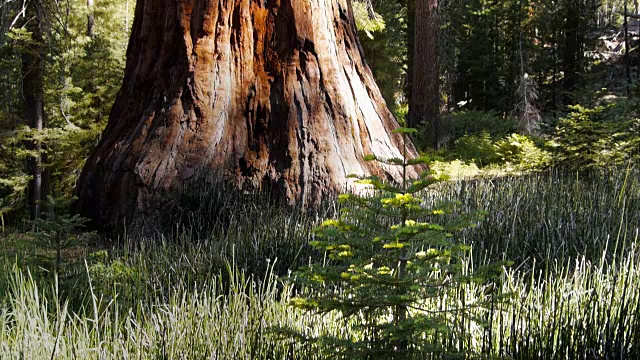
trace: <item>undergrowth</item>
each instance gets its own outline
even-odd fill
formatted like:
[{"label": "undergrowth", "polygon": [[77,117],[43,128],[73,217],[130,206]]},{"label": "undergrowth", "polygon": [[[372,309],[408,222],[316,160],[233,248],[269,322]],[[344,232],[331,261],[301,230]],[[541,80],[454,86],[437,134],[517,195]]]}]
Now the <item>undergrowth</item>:
[{"label": "undergrowth", "polygon": [[[324,256],[310,249],[311,230],[323,217],[237,197],[225,200],[232,214],[224,221],[197,215],[199,209],[183,213],[194,221],[190,225],[183,221],[172,234],[152,239],[123,239],[112,251],[91,249],[84,265],[58,277],[28,263],[30,247],[16,245],[29,239],[4,237],[0,242],[0,355],[1,359],[47,359],[200,358],[233,359],[316,359],[320,353],[312,344],[291,342],[270,331],[276,327],[293,327],[310,336],[356,336],[354,323],[337,317],[304,313],[286,305],[291,296],[307,290],[290,287],[279,279],[293,269]],[[423,311],[439,311],[481,302],[490,304],[451,315],[450,330],[434,335],[441,347],[451,354],[467,348],[479,354],[520,359],[609,358],[636,358],[640,356],[640,280],[639,267],[640,183],[637,170],[625,169],[619,171],[583,173],[552,171],[525,176],[443,183],[438,194],[424,200],[459,199],[461,212],[485,211],[485,219],[473,229],[463,231],[463,240],[473,248],[462,261],[463,273],[504,258],[516,261],[501,277],[502,292],[515,294],[510,302],[491,301],[492,283],[476,282],[460,284],[449,297],[432,299],[424,304]]]}]

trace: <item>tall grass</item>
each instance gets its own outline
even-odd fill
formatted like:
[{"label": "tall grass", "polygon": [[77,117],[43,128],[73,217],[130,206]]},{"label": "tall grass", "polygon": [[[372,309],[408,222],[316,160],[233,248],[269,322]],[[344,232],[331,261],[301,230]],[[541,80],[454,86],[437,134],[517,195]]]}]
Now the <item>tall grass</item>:
[{"label": "tall grass", "polygon": [[[312,211],[285,206],[268,193],[244,192],[238,191],[222,183],[207,181],[199,181],[191,186],[187,186],[181,195],[180,200],[165,221],[171,226],[166,233],[170,233],[169,242],[189,245],[183,250],[192,251],[189,247],[195,244],[207,252],[213,252],[223,259],[234,257],[237,265],[252,272],[264,273],[270,260],[279,259],[275,269],[276,273],[282,274],[305,263],[309,257],[315,255],[308,246],[313,228],[324,219],[332,215],[335,211],[334,204],[328,203]],[[153,247],[157,242],[157,238],[142,239]],[[125,244],[136,244],[140,241],[126,241]]]},{"label": "tall grass", "polygon": [[[313,224],[324,215],[312,215],[274,205],[268,201],[216,195],[229,213],[220,216],[221,207],[205,197],[196,199],[191,210],[182,211],[176,231],[163,238],[129,241],[112,251],[94,253],[68,286],[19,266],[11,256],[0,259],[0,359],[318,359],[318,351],[306,344],[292,342],[269,330],[278,327],[295,327],[310,335],[329,333],[357,337],[337,315],[324,316],[301,313],[286,305],[292,290],[277,277],[322,254],[314,254],[306,247]],[[639,266],[640,184],[636,173],[593,174],[586,176],[553,172],[523,177],[448,184],[432,197],[461,200],[461,211],[487,210],[486,220],[461,236],[474,247],[465,264],[468,270],[505,257],[517,263],[506,271],[497,285],[491,282],[462,284],[452,296],[424,304],[423,310],[466,309],[450,316],[450,331],[429,335],[449,351],[519,359],[561,359],[640,358],[640,281]],[[511,294],[507,301],[498,301],[499,294]]]},{"label": "tall grass", "polygon": [[270,271],[263,280],[248,276],[240,270],[228,268],[229,282],[223,285],[220,277],[213,277],[196,288],[187,290],[183,284],[170,285],[161,296],[147,297],[133,304],[122,303],[117,293],[99,294],[89,284],[91,295],[87,306],[76,313],[69,312],[68,304],[60,300],[54,286],[42,288],[31,276],[15,269],[10,272],[12,290],[0,309],[0,359],[198,359],[202,358],[223,359],[286,359],[304,350],[304,358],[314,359],[314,352],[302,345],[280,340],[270,329],[276,327],[313,328],[314,333],[337,332],[338,322],[292,311],[287,306],[289,290],[276,288],[279,284]]},{"label": "tall grass", "polygon": [[562,266],[558,261],[538,272],[534,269],[524,276],[514,269],[506,275],[505,289],[514,292],[517,296],[508,306],[499,305],[492,317],[492,331],[496,340],[494,352],[510,355],[520,359],[600,359],[605,358],[632,359],[640,357],[640,272],[638,268],[638,234],[636,229],[635,239],[628,248],[623,248],[620,255],[605,261],[605,256],[595,264],[582,257],[575,258],[572,267]]},{"label": "tall grass", "polygon": [[463,234],[464,241],[475,244],[477,254],[488,253],[495,257],[503,257],[518,262],[539,262],[552,261],[571,262],[576,256],[586,256],[588,260],[595,261],[605,253],[608,258],[619,255],[625,241],[629,243],[640,223],[640,169],[635,169],[618,171],[583,173],[567,173],[556,170],[517,177],[507,177],[490,180],[481,180],[447,183],[433,197],[446,200],[453,199],[461,201],[460,212],[486,211],[486,218],[477,227]]}]

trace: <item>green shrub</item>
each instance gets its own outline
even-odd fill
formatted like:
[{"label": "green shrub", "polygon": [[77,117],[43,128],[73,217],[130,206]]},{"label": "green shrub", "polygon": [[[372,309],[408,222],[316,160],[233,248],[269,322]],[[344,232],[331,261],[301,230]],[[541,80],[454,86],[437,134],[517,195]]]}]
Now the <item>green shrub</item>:
[{"label": "green shrub", "polygon": [[592,108],[586,108],[579,105],[571,107],[571,112],[558,123],[552,144],[556,152],[556,160],[559,165],[574,168],[610,167],[625,164],[631,160],[637,161],[640,151],[640,121],[635,113],[623,104],[612,104],[607,106],[600,106]]},{"label": "green shrub", "polygon": [[552,159],[549,152],[537,146],[531,138],[527,136],[514,133],[500,140],[495,143],[496,153],[501,159],[504,162],[522,170],[535,170],[547,168],[550,164]]},{"label": "green shrub", "polygon": [[527,136],[514,133],[494,142],[489,133],[485,132],[478,135],[466,135],[455,141],[455,147],[449,157],[473,163],[480,167],[496,164],[509,166],[519,170],[537,170],[549,167],[552,161],[552,154],[541,146],[535,143],[537,139]]},{"label": "green shrub", "polygon": [[141,280],[144,276],[138,273],[138,269],[132,266],[121,259],[110,260],[107,251],[101,250],[88,255],[92,265],[87,267],[87,274],[92,283],[95,292],[103,294],[116,294],[125,300],[132,299],[137,292],[148,290],[141,288]]},{"label": "green shrub", "polygon": [[465,135],[480,135],[487,133],[494,138],[500,138],[517,131],[519,127],[517,118],[509,116],[505,117],[496,112],[469,111],[455,112],[451,116],[454,130],[453,139],[458,139]]},{"label": "green shrub", "polygon": [[461,160],[474,162],[480,167],[499,162],[500,161],[500,157],[497,152],[490,134],[487,132],[483,132],[479,134],[465,135],[455,141],[454,151],[452,155],[456,158]]}]

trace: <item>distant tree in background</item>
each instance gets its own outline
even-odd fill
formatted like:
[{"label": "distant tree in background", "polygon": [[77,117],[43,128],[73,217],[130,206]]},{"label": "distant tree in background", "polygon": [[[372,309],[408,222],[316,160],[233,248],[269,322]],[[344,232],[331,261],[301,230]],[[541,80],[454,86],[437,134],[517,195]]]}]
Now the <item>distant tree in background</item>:
[{"label": "distant tree in background", "polygon": [[29,217],[38,217],[43,213],[42,204],[48,196],[70,198],[79,172],[89,150],[94,147],[121,81],[128,34],[128,1],[106,0],[91,5],[85,0],[72,0],[65,2],[46,0],[36,0],[26,2],[10,1],[0,4],[0,55],[0,81],[1,85],[0,98],[0,219],[5,220],[10,218],[24,219],[28,208]]},{"label": "distant tree in background", "polygon": [[441,105],[440,86],[439,38],[440,26],[438,11],[438,0],[415,0],[414,11],[414,26],[412,70],[412,85],[411,96],[409,100],[409,126],[420,126],[425,127],[426,131],[424,135],[432,148],[439,149],[441,142],[442,130],[440,112]]},{"label": "distant tree in background", "polygon": [[573,93],[579,80],[579,63],[580,59],[579,52],[581,47],[580,40],[580,0],[566,0],[564,4],[564,15],[565,19],[564,34],[564,39],[563,70],[564,74],[563,87],[563,105],[571,105],[575,103]]},{"label": "distant tree in background", "polygon": [[22,68],[21,68],[24,120],[36,133],[33,140],[27,145],[33,152],[30,162],[30,169],[31,179],[29,189],[29,198],[32,219],[40,218],[41,211],[41,201],[47,194],[43,192],[43,163],[42,143],[38,138],[44,127],[44,85],[45,47],[43,35],[45,24],[45,12],[43,0],[36,0],[31,2],[25,10],[25,14],[22,25],[31,36],[22,53]]}]

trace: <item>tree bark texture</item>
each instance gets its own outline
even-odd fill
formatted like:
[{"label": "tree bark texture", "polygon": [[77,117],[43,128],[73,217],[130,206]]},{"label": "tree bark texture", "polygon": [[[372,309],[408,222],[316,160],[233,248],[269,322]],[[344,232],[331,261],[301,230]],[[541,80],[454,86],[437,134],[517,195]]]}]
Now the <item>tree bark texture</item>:
[{"label": "tree bark texture", "polygon": [[[407,44],[407,65],[406,78],[404,84],[404,91],[407,103],[409,104],[409,112],[411,111],[413,84],[414,65],[415,47],[415,22],[416,18],[415,11],[415,6],[416,0],[406,0],[407,12],[407,28],[406,32]],[[408,113],[406,117],[406,124],[410,127],[414,127],[417,125],[414,121],[410,113]]]},{"label": "tree bark texture", "polygon": [[438,5],[438,0],[415,0],[415,21],[412,90],[410,104],[410,116],[412,120],[412,126],[427,125],[427,137],[434,149],[439,148],[441,128],[440,123],[439,53],[438,40],[439,36]]},{"label": "tree bark texture", "polygon": [[575,102],[573,94],[577,86],[579,74],[579,50],[581,47],[579,43],[580,11],[580,7],[579,0],[567,0],[564,8],[565,18],[564,33],[565,39],[563,59],[563,70],[564,72],[563,87],[564,92],[563,97],[563,105],[573,105]]},{"label": "tree bark texture", "polygon": [[[22,56],[22,88],[24,103],[23,111],[25,120],[32,129],[37,132],[42,132],[44,124],[44,80],[43,41],[41,25],[43,19],[40,1],[33,1],[26,10],[26,26],[32,35],[32,40]],[[36,220],[41,214],[41,203],[44,197],[43,192],[43,175],[41,150],[42,146],[38,140],[28,145],[38,154],[31,159],[30,167],[32,177],[29,187],[29,198],[31,210],[31,217]]]},{"label": "tree bark texture", "polygon": [[[125,221],[136,223],[156,218],[171,201],[173,195],[192,179],[215,174],[243,189],[269,190],[293,203],[309,206],[344,188],[350,174],[373,175],[400,178],[400,169],[362,160],[369,153],[385,158],[401,157],[402,137],[390,132],[398,125],[387,108],[364,58],[357,36],[350,0],[138,0],[128,52],[124,81],[101,141],[84,168],[77,191],[79,211],[104,227],[120,227]],[[414,147],[409,144],[409,155],[415,155]]]},{"label": "tree bark texture", "polygon": [[95,37],[94,36],[95,17],[94,10],[94,0],[87,0],[87,12],[88,10],[87,19],[87,36],[91,38]]}]

